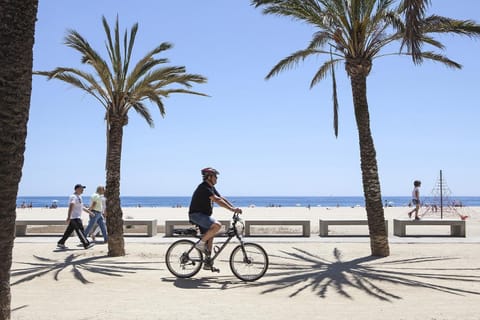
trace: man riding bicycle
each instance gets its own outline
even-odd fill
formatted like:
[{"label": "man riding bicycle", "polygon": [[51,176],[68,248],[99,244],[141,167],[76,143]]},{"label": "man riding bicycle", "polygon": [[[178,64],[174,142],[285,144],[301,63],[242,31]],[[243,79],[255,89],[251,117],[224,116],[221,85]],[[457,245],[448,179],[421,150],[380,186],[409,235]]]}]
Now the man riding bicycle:
[{"label": "man riding bicycle", "polygon": [[[227,199],[221,196],[214,186],[217,182],[218,171],[213,168],[209,167],[201,170],[203,181],[195,190],[192,197],[189,209],[189,218],[191,222],[199,226],[203,236],[200,241],[196,244],[196,247],[208,256],[212,250],[213,240],[215,236],[221,228],[221,223],[212,216],[213,207],[213,203],[217,203],[218,205],[227,209],[235,213],[242,213],[242,210],[233,206]],[[203,269],[214,270],[213,266],[210,264],[205,264]]]}]

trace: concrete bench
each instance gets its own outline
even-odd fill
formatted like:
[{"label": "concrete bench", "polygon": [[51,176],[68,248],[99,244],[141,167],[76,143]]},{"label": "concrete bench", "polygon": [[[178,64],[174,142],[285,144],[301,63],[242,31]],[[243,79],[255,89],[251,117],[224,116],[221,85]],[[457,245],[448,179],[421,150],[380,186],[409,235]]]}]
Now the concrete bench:
[{"label": "concrete bench", "polygon": [[[31,220],[21,219],[16,221],[16,236],[25,236],[27,233],[27,225],[40,225],[44,226],[61,225],[67,226],[65,220],[39,220],[41,219]],[[157,234],[157,219],[128,219],[123,221],[124,226],[135,225],[147,225],[147,233],[149,237],[153,236]]]},{"label": "concrete bench", "polygon": [[57,225],[64,225],[66,228],[66,223],[65,219],[59,220],[27,220],[24,219],[20,220],[16,220],[15,225],[15,232],[16,236],[25,236],[27,233],[27,226],[30,225],[42,225],[46,226]]},{"label": "concrete bench", "polygon": [[[349,220],[345,219],[339,220],[326,220],[320,219],[319,222],[319,235],[322,236],[328,236],[329,230],[329,226],[334,225],[341,225],[343,226],[348,225],[353,226],[364,225],[368,225],[368,220],[365,219],[361,220]],[[389,221],[385,220],[385,227],[388,235],[388,222]]]},{"label": "concrete bench", "polygon": [[[169,237],[173,236],[173,232],[175,228],[180,226],[183,227],[192,227],[193,225],[188,221],[190,220],[166,220],[165,223],[165,237]],[[223,227],[221,230],[224,229],[223,232],[225,232],[229,228],[231,224],[231,220],[219,220]]]},{"label": "concrete bench", "polygon": [[147,234],[150,238],[151,237],[155,236],[157,233],[157,220],[155,219],[127,219],[123,221],[124,226],[141,225],[146,225],[147,227]]},{"label": "concrete bench", "polygon": [[466,222],[463,220],[450,220],[446,219],[438,220],[429,219],[419,220],[407,220],[393,219],[394,227],[394,236],[405,237],[406,235],[406,226],[436,226],[443,225],[450,226],[450,235],[456,237],[466,237]]},{"label": "concrete bench", "polygon": [[[302,232],[301,236],[306,237],[310,237],[310,220],[246,220],[245,223],[245,236],[251,236],[251,227],[254,226],[302,226]],[[276,235],[262,234],[261,236],[278,236]]]}]

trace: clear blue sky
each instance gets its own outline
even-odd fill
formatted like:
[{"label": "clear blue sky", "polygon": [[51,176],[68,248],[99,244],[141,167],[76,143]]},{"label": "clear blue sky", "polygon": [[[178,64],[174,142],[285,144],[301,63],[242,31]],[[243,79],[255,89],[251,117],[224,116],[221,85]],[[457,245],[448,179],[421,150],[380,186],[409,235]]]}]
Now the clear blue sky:
[{"label": "clear blue sky", "polygon": [[[75,29],[106,57],[101,16],[105,15],[112,26],[118,14],[122,31],[139,22],[135,52],[136,59],[162,42],[171,42],[175,47],[164,54],[175,65],[186,66],[188,72],[202,74],[208,78],[208,84],[198,85],[193,89],[210,94],[210,98],[177,95],[165,100],[167,115],[163,120],[152,104],[155,128],[151,128],[133,112],[124,133],[122,161],[121,195],[189,196],[200,179],[200,168],[212,165],[221,171],[218,188],[226,196],[292,195],[324,196],[363,195],[362,189],[357,131],[354,120],[350,83],[342,67],[337,70],[340,111],[340,130],[338,140],[334,137],[332,123],[331,82],[329,78],[310,91],[309,83],[320,61],[313,59],[268,81],[263,78],[275,63],[293,52],[306,47],[312,35],[311,27],[285,18],[262,15],[260,10],[250,6],[248,0],[240,1],[211,0],[139,1],[100,0],[96,1],[64,0],[40,0],[34,50],[34,70],[51,70],[58,66],[80,67],[78,53],[62,44],[67,29]],[[480,93],[478,86],[480,41],[461,37],[444,37],[447,56],[463,65],[463,70],[454,70],[429,62],[415,67],[408,57],[393,56],[376,60],[368,80],[368,95],[373,136],[376,148],[383,196],[410,195],[413,179],[421,179],[423,196],[430,193],[442,169],[447,182],[454,195],[480,195],[479,145]],[[75,183],[86,183],[88,194],[105,181],[105,133],[104,110],[93,98],[61,82],[34,76],[24,169],[18,195],[65,195],[71,192]],[[480,22],[480,2],[476,0],[434,1],[430,13]]]}]

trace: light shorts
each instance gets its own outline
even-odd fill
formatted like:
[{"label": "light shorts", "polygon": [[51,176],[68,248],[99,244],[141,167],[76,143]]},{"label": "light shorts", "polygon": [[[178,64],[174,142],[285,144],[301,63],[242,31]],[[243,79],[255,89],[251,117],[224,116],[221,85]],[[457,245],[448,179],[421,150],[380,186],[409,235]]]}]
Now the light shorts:
[{"label": "light shorts", "polygon": [[200,227],[201,234],[207,232],[214,223],[218,223],[218,221],[212,216],[198,212],[199,213],[193,213],[189,214],[189,217],[190,221],[194,223]]}]

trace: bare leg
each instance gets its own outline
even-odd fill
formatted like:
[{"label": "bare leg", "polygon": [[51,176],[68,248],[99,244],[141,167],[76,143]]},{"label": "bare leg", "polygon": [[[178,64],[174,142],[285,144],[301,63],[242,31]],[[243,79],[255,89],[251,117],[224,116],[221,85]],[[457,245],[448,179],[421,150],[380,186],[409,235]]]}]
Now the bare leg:
[{"label": "bare leg", "polygon": [[421,205],[417,204],[415,210],[414,209],[415,213],[415,219],[419,219],[419,216],[418,215],[420,206]]},{"label": "bare leg", "polygon": [[208,244],[207,245],[210,253],[213,245],[213,239],[214,237],[218,232],[221,228],[221,224],[218,222],[217,222],[213,224],[212,225],[208,231],[206,232],[202,238],[202,242],[203,241]]}]

